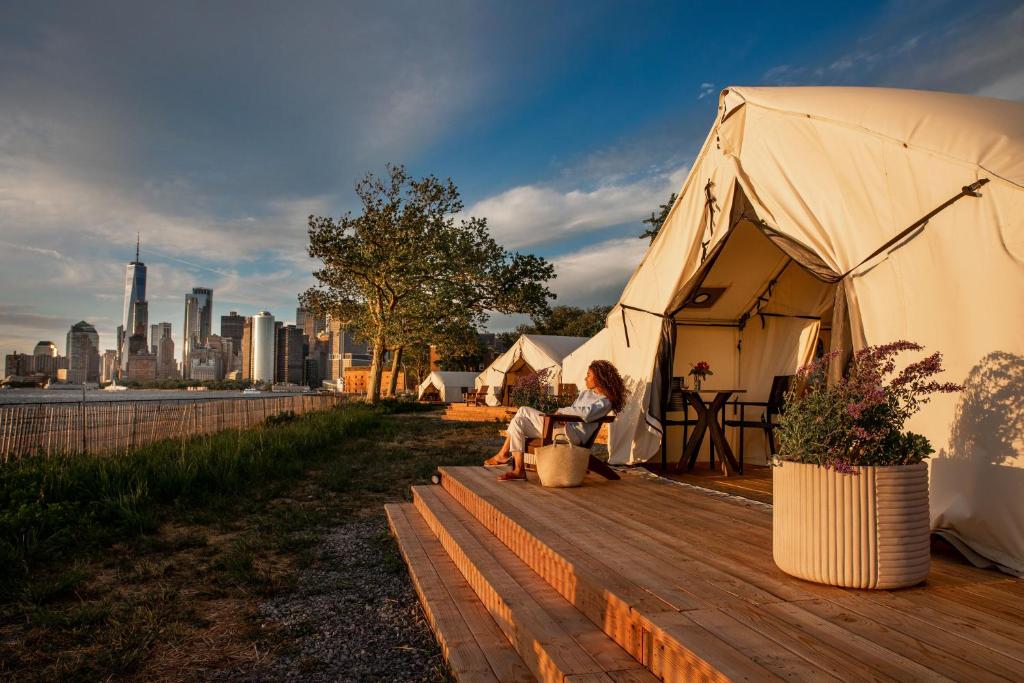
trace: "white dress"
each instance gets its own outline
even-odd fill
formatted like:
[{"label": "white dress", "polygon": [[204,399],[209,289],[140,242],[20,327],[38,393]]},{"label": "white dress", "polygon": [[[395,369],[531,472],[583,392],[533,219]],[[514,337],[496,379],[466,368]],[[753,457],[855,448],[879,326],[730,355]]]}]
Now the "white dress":
[{"label": "white dress", "polygon": [[[582,391],[571,406],[558,409],[555,413],[576,416],[583,419],[584,423],[566,423],[556,426],[555,433],[564,433],[574,445],[582,445],[600,427],[599,420],[611,411],[611,404],[608,398],[592,390]],[[524,406],[519,408],[509,424],[508,431],[510,442],[509,451],[514,452],[524,452],[527,440],[531,438],[540,438],[542,434],[544,413],[533,408]]]}]

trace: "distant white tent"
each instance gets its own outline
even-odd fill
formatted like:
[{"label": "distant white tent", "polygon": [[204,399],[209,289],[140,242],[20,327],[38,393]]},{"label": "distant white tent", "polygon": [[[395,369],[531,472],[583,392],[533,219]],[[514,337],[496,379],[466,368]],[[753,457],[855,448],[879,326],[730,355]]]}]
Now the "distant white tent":
[{"label": "distant white tent", "polygon": [[447,403],[457,402],[463,399],[463,395],[473,387],[478,373],[474,372],[446,371],[435,371],[430,373],[418,387],[418,400],[437,400]]},{"label": "distant white tent", "polygon": [[547,381],[554,391],[562,381],[562,363],[563,359],[586,342],[588,338],[548,335],[522,335],[509,350],[500,356],[474,380],[476,388],[488,386],[486,404],[494,406],[501,405],[507,393],[519,379],[535,372],[547,370]]},{"label": "distant white tent", "polygon": [[604,328],[565,358],[562,364],[562,382],[566,384],[573,383],[577,386],[579,391],[583,391],[585,387],[585,380],[588,369],[591,363],[596,360],[609,360],[611,356],[611,333],[608,328]]},{"label": "distant white tent", "polygon": [[[929,461],[932,523],[978,553],[1024,573],[1024,301],[1024,105],[1002,100],[934,92],[867,88],[729,88],[721,92],[716,120],[663,226],[608,317],[610,358],[626,379],[631,395],[610,431],[611,462],[640,463],[659,453],[671,377],[684,375],[696,361],[708,360],[715,374],[705,383],[711,388],[742,389],[744,401],[765,401],[773,376],[790,374],[813,357],[820,343],[846,358],[857,348],[907,339],[944,354],[945,380],[966,384],[963,395],[939,395],[908,423],[906,428],[929,437],[937,452]],[[745,430],[748,459],[764,444],[757,430]]]}]

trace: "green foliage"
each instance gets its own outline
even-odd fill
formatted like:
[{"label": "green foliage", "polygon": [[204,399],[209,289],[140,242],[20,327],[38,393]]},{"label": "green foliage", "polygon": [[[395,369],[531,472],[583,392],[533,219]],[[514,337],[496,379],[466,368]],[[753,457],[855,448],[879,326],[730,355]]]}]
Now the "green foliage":
[{"label": "green foliage", "polygon": [[485,323],[490,312],[542,314],[554,296],[544,284],[555,275],[553,266],[540,257],[508,252],[490,237],[485,218],[472,217],[455,220],[464,207],[454,182],[429,176],[416,180],[401,166],[389,166],[386,179],[369,173],[355,187],[363,209],[360,215],[346,214],[339,218],[309,216],[309,255],[323,264],[313,274],[319,284],[299,297],[303,305],[321,314],[328,313],[349,325],[358,336],[369,341],[374,348],[373,373],[368,394],[371,401],[379,400],[379,371],[385,349],[399,349],[407,345],[461,339],[467,329],[475,329]]},{"label": "green foliage", "polygon": [[521,334],[535,334],[586,337],[592,337],[605,327],[605,322],[612,306],[596,306],[586,309],[565,305],[553,307],[543,314],[532,318],[532,325],[520,325],[511,339],[510,346]]},{"label": "green foliage", "polygon": [[677,193],[673,192],[670,196],[669,200],[664,204],[660,205],[658,213],[652,212],[649,218],[643,220],[642,223],[650,226],[638,237],[642,238],[649,238],[652,243],[656,238],[662,226],[667,219],[672,207],[677,199]]},{"label": "green foliage", "polygon": [[932,378],[942,371],[940,354],[936,353],[908,365],[896,374],[895,355],[905,351],[920,351],[924,348],[906,340],[868,347],[855,354],[847,375],[833,385],[825,382],[831,355],[799,370],[787,393],[785,410],[779,421],[778,444],[781,457],[798,462],[811,463],[846,471],[855,466],[893,466],[919,463],[934,451],[926,436],[904,431],[904,425],[930,398],[932,393],[955,393],[964,389],[956,384],[935,382]]},{"label": "green foliage", "polygon": [[79,554],[155,530],[160,522],[159,505],[189,506],[220,497],[239,495],[255,482],[267,483],[299,477],[321,448],[342,440],[369,435],[380,421],[380,411],[358,404],[311,414],[246,431],[227,431],[197,437],[185,442],[167,441],[151,444],[121,456],[85,454],[28,458],[0,467],[0,594],[9,594],[13,584],[32,574],[33,568],[44,562],[68,560]]},{"label": "green foliage", "polygon": [[558,397],[550,383],[548,370],[543,370],[520,378],[511,392],[511,398],[514,405],[532,407],[544,413],[550,413],[570,403]]}]

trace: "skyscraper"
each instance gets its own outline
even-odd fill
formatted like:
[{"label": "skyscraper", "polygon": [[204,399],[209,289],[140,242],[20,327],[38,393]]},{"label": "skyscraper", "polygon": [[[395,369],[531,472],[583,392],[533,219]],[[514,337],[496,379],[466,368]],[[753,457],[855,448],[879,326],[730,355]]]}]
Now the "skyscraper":
[{"label": "skyscraper", "polygon": [[68,382],[74,384],[99,383],[100,368],[99,337],[94,326],[84,321],[80,321],[71,327],[67,335],[68,375]]},{"label": "skyscraper", "polygon": [[297,384],[302,384],[304,371],[304,343],[302,329],[294,325],[284,325],[277,330],[276,357],[276,366],[275,379],[279,382]]},{"label": "skyscraper", "polygon": [[245,317],[239,315],[236,311],[232,311],[227,315],[221,316],[220,329],[220,337],[231,338],[234,342],[234,353],[237,355],[241,347]]},{"label": "skyscraper", "polygon": [[[159,379],[167,379],[172,377],[174,373],[173,344],[172,340],[169,346],[161,343],[163,339],[170,339],[172,332],[172,326],[170,322],[160,322],[150,326],[150,343],[152,353],[156,356],[157,366],[157,374]],[[165,359],[164,355],[169,348],[172,355],[171,359]],[[170,374],[166,374],[169,367],[171,371]]]},{"label": "skyscraper", "polygon": [[212,322],[213,294],[212,289],[198,287],[193,289],[192,293],[185,296],[185,313],[183,335],[183,351],[182,372],[188,380],[189,360],[192,350],[202,347],[211,333]]},{"label": "skyscraper", "polygon": [[252,382],[252,348],[253,326],[253,318],[245,316],[243,324],[243,333],[240,353],[241,359],[241,379],[245,382]]},{"label": "skyscraper", "polygon": [[[120,367],[123,373],[127,371],[128,349],[128,339],[137,332],[136,328],[137,324],[136,315],[137,311],[136,302],[146,301],[146,265],[139,260],[139,239],[137,239],[135,260],[129,263],[126,268],[122,325],[118,341],[118,351],[120,355]],[[142,333],[145,337],[145,328]]]},{"label": "skyscraper", "polygon": [[254,383],[266,382],[270,383],[274,382],[275,350],[275,322],[273,317],[269,312],[263,311],[253,316],[252,329],[252,374],[251,378]]}]

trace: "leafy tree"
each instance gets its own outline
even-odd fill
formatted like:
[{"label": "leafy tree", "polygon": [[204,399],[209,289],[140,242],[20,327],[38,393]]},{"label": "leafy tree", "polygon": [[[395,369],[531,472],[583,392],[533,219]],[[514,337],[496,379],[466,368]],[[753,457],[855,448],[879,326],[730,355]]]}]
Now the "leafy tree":
[{"label": "leafy tree", "polygon": [[323,263],[313,274],[319,283],[300,297],[303,305],[319,313],[329,313],[351,326],[357,335],[369,341],[372,348],[368,400],[378,401],[385,351],[391,350],[400,365],[402,349],[408,344],[427,341],[424,337],[443,336],[459,326],[478,327],[487,321],[488,311],[542,315],[548,308],[548,300],[554,298],[545,283],[554,276],[553,267],[540,257],[508,252],[490,237],[484,217],[454,218],[464,207],[452,179],[442,181],[433,176],[414,180],[402,166],[388,166],[387,178],[368,173],[354,188],[361,204],[361,214],[347,213],[339,218],[309,216],[309,255]]},{"label": "leafy tree", "polygon": [[569,306],[555,306],[543,315],[534,317],[527,333],[551,335],[590,337],[604,328],[606,319],[612,306],[596,306],[586,309]]},{"label": "leafy tree", "polygon": [[670,197],[667,203],[660,205],[658,214],[652,212],[649,218],[643,220],[642,223],[647,224],[649,227],[638,237],[643,238],[648,238],[653,242],[667,218],[672,207],[677,197],[677,193],[673,192]]}]

